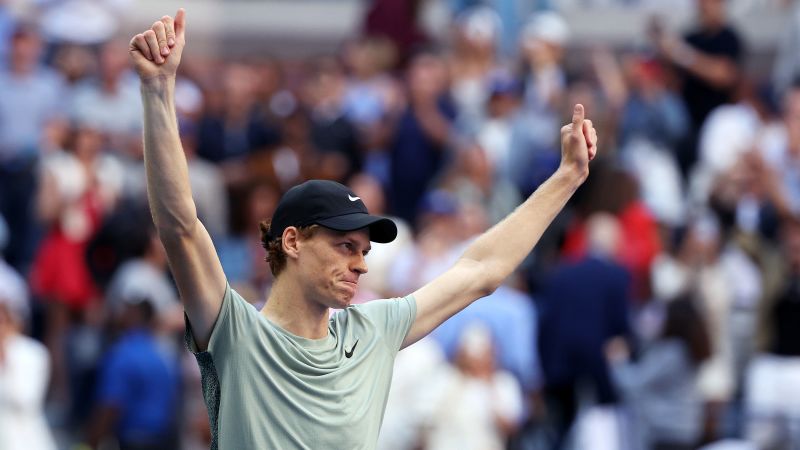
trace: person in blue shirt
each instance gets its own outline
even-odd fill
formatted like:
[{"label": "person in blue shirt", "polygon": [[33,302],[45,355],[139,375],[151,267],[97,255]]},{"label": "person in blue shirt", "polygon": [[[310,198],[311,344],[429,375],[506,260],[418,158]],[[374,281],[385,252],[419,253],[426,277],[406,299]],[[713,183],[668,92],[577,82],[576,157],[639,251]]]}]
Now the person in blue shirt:
[{"label": "person in blue shirt", "polygon": [[525,391],[530,392],[537,390],[540,386],[541,380],[537,343],[537,316],[535,304],[528,295],[504,284],[492,294],[476,301],[449,319],[432,332],[431,336],[441,345],[446,354],[451,360],[455,358],[461,334],[467,327],[476,322],[482,323],[490,330],[497,349],[498,366],[514,374]]},{"label": "person in blue shirt", "polygon": [[121,450],[165,450],[178,448],[176,420],[179,402],[179,382],[177,358],[164,349],[155,332],[155,325],[157,321],[155,306],[149,298],[123,298],[125,305],[120,314],[120,334],[118,339],[105,355],[100,366],[94,417],[89,426],[88,441],[93,448],[112,436],[118,441]]},{"label": "person in blue shirt", "polygon": [[577,416],[581,394],[589,393],[597,404],[608,405],[618,402],[617,394],[612,384],[604,350],[605,345],[612,337],[630,337],[629,311],[631,284],[629,272],[613,259],[621,239],[619,224],[615,217],[604,213],[597,213],[588,219],[589,254],[579,261],[565,263],[553,269],[538,295],[539,329],[538,342],[544,381],[543,394],[548,410],[549,420],[556,433],[552,450],[567,449],[567,437]]}]

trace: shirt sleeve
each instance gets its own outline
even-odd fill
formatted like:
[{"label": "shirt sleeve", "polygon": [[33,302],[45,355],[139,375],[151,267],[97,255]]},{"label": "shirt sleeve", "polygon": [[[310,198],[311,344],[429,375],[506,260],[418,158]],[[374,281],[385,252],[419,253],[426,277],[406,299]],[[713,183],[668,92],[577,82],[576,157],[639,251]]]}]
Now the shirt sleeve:
[{"label": "shirt sleeve", "polygon": [[[206,351],[216,358],[229,352],[233,345],[241,339],[247,338],[253,333],[258,316],[258,311],[227,284],[219,314],[213,327],[208,346]],[[185,315],[186,328],[185,337],[185,343],[188,349],[196,355],[204,352],[199,350],[196,344],[188,317]]]},{"label": "shirt sleeve", "polygon": [[397,352],[400,348],[412,325],[416,317],[416,299],[411,295],[401,298],[372,301],[358,306],[359,311],[375,323],[379,330],[382,330],[384,338],[392,351]]},{"label": "shirt sleeve", "polygon": [[649,351],[647,351],[638,363],[616,363],[611,365],[611,374],[616,385],[626,397],[633,398],[645,392],[657,388],[659,384],[668,383],[685,376],[691,372],[687,362],[686,350],[677,342],[655,344]]}]

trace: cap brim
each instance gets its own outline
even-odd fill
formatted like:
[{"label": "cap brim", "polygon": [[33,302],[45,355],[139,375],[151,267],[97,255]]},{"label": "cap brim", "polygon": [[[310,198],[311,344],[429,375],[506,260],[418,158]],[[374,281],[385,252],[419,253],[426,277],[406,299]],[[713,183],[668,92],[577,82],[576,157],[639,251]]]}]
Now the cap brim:
[{"label": "cap brim", "polygon": [[397,228],[394,222],[387,218],[361,213],[349,214],[316,221],[317,224],[336,231],[351,231],[368,228],[371,242],[386,243],[393,241],[397,235]]}]

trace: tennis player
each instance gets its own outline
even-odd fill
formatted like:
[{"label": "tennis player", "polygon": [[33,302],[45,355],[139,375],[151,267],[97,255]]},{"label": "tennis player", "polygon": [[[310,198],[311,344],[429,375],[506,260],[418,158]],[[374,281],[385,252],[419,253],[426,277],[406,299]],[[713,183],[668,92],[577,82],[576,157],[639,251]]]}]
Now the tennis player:
[{"label": "tennis player", "polygon": [[[150,207],[185,309],[187,344],[199,361],[213,438],[212,449],[371,449],[376,445],[391,380],[393,362],[398,351],[424,337],[445,320],[474,301],[493,292],[533,248],[548,225],[587,176],[589,162],[596,153],[597,136],[590,120],[585,120],[583,105],[575,105],[572,123],[561,128],[562,158],[558,171],[509,216],[478,238],[446,273],[406,297],[350,306],[360,276],[368,271],[365,261],[371,242],[391,242],[397,231],[391,220],[370,215],[360,198],[343,185],[328,181],[310,181],[290,189],[280,201],[270,222],[261,223],[262,238],[275,281],[264,308],[259,312],[229,287],[207,230],[198,219],[188,180],[187,164],[180,144],[174,101],[175,76],[185,44],[186,14],[181,9],[174,18],[165,16],[130,41],[130,57],[141,80],[141,92],[144,109],[144,151]],[[344,309],[331,317],[328,308]]]}]

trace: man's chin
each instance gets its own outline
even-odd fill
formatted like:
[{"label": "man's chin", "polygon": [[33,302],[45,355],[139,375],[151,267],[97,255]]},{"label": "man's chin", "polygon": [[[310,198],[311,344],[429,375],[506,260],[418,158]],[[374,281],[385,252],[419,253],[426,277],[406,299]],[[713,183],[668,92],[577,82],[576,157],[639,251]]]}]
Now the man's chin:
[{"label": "man's chin", "polygon": [[344,309],[351,305],[354,297],[355,296],[346,294],[332,299],[329,307],[333,309]]}]

